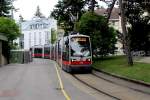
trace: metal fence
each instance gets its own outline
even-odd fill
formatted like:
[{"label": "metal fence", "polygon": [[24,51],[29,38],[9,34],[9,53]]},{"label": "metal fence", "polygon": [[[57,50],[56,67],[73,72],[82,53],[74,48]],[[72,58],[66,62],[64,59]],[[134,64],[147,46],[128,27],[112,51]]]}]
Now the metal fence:
[{"label": "metal fence", "polygon": [[149,50],[146,54],[145,51],[132,51],[131,53],[133,57],[139,57],[150,56],[150,52]]},{"label": "metal fence", "polygon": [[33,58],[32,60],[32,55],[30,51],[22,50],[11,50],[10,53],[10,63],[18,63],[22,64],[32,62]]}]

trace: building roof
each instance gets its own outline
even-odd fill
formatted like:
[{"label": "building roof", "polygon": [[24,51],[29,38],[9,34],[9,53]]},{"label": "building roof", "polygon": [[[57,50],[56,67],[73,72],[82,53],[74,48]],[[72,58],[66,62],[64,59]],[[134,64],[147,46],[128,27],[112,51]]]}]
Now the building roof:
[{"label": "building roof", "polygon": [[39,24],[39,25],[43,24],[44,25],[44,29],[45,27],[46,29],[50,27],[51,25],[51,19],[45,18],[35,18],[37,19],[33,19],[29,21],[22,22],[21,24],[22,30],[31,30],[31,26],[34,25]]},{"label": "building roof", "polygon": [[[110,18],[110,20],[119,19],[119,9],[117,8],[113,8]],[[103,8],[98,8],[100,9],[95,10],[95,14],[96,12],[99,16],[100,15],[106,16],[107,14],[107,9]]]}]

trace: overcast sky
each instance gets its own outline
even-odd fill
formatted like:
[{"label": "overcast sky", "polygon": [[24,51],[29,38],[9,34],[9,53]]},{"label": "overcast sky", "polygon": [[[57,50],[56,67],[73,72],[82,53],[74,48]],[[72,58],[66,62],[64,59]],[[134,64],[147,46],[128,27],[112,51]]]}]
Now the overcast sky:
[{"label": "overcast sky", "polygon": [[42,13],[43,13],[43,15],[47,17],[49,16],[51,11],[53,10],[55,4],[56,5],[58,1],[59,0],[17,0],[12,4],[16,7],[14,8],[18,8],[20,9],[16,12],[14,12],[14,17],[17,21],[19,19],[19,15],[22,15],[25,20],[29,20],[32,19],[32,18],[34,15],[36,11],[37,6],[39,5],[40,8]]},{"label": "overcast sky", "polygon": [[34,15],[36,11],[37,6],[39,5],[42,13],[43,13],[43,15],[47,16],[45,17],[49,16],[51,11],[53,10],[55,4],[56,5],[58,1],[59,0],[17,0],[13,3],[15,7],[15,8],[19,8],[19,9],[18,11],[14,13],[14,18],[17,19],[19,18],[19,15],[22,15],[25,20],[30,20]]}]

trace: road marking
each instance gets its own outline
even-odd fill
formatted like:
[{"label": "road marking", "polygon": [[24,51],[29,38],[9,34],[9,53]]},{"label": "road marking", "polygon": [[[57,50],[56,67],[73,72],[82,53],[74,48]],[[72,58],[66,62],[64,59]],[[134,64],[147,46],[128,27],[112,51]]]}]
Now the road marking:
[{"label": "road marking", "polygon": [[64,86],[61,79],[59,71],[57,67],[58,67],[56,63],[55,66],[58,78],[60,86],[60,88],[62,92],[66,99],[67,100],[71,100],[71,98],[70,97],[64,89]]}]

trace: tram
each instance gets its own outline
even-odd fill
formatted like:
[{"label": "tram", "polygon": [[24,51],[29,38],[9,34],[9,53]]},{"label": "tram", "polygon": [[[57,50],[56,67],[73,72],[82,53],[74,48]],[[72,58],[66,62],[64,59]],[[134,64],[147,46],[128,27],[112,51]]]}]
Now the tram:
[{"label": "tram", "polygon": [[78,34],[74,34],[72,35],[66,36],[59,40],[57,42],[53,48],[54,48],[52,54],[55,54],[52,58],[61,65],[62,69],[68,72],[71,72],[75,70],[80,70],[87,71],[91,72],[92,66],[91,68],[92,64],[92,55],[91,46],[90,37],[86,35]]},{"label": "tram", "polygon": [[35,46],[31,48],[32,52],[32,57],[37,58],[41,58],[50,59],[50,45],[43,45],[45,46],[37,45],[39,46]]},{"label": "tram", "polygon": [[43,54],[43,50],[42,46],[36,46],[32,47],[32,57],[37,58],[42,58],[43,57],[42,52]]},{"label": "tram", "polygon": [[44,45],[44,54],[43,55],[45,59],[50,59],[50,45]]}]

